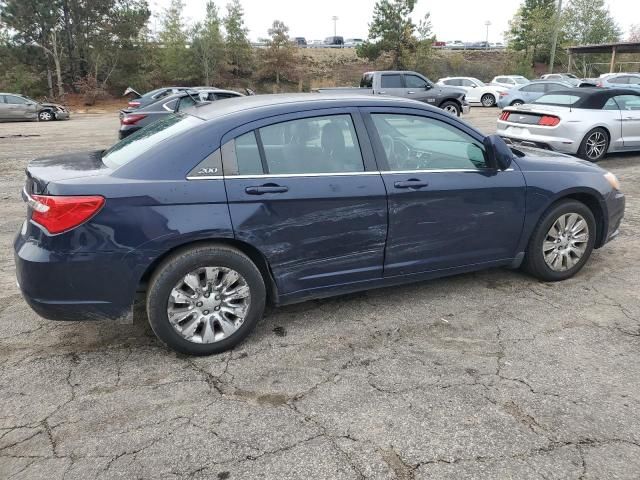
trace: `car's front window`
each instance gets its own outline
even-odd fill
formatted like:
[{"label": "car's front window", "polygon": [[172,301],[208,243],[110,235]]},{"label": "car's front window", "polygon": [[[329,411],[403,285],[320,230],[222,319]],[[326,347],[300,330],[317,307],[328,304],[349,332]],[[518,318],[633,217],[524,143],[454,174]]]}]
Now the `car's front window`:
[{"label": "car's front window", "polygon": [[467,134],[459,129],[439,120],[419,116],[399,114],[374,114],[372,115],[387,161],[389,170],[394,171],[475,169],[482,169],[487,167],[482,143],[477,141]]},{"label": "car's front window", "polygon": [[482,87],[486,86],[486,84],[478,79],[474,78],[472,80],[477,86]]},{"label": "car's front window", "polygon": [[114,169],[119,167],[129,162],[158,144],[201,123],[201,119],[191,116],[176,114],[155,122],[141,129],[117,143],[103,154],[102,159],[105,165]]},{"label": "car's front window", "polygon": [[523,77],[517,77],[514,79],[517,84],[525,84],[529,83],[529,80]]}]

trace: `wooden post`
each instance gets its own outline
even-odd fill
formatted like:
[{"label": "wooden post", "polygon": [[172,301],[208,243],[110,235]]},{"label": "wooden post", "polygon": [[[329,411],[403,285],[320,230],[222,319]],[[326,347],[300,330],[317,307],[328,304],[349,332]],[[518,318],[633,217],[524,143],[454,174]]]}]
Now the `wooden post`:
[{"label": "wooden post", "polygon": [[612,48],[612,54],[610,68],[610,73],[614,73],[615,64],[616,56],[616,48],[614,45]]},{"label": "wooden post", "polygon": [[567,71],[568,73],[572,73],[573,54],[573,53],[570,52],[568,56],[568,67]]}]

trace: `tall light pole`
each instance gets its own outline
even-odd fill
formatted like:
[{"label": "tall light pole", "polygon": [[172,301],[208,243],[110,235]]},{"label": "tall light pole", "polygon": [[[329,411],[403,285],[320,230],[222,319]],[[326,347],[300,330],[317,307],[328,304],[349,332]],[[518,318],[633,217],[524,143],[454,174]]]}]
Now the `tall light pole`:
[{"label": "tall light pole", "polygon": [[562,10],[562,0],[558,0],[558,5],[556,13],[555,23],[554,28],[552,40],[552,46],[550,54],[550,60],[549,73],[553,73],[554,64],[555,58],[555,54],[557,45],[557,41],[560,27],[560,21]]},{"label": "tall light pole", "polygon": [[489,37],[489,26],[491,26],[492,22],[488,20],[485,22],[486,30],[486,49],[489,49],[489,41],[488,43]]},{"label": "tall light pole", "polygon": [[334,15],[334,16],[331,17],[333,22],[334,22],[334,36],[337,36],[337,22],[339,18],[339,17]]}]

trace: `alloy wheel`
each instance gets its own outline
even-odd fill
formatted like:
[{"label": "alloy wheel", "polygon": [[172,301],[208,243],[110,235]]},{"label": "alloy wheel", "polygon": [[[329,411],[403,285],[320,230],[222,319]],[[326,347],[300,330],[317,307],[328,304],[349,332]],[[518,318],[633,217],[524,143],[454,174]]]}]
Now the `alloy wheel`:
[{"label": "alloy wheel", "polygon": [[451,104],[444,106],[444,111],[456,116],[458,115],[458,110],[456,106],[452,104]]},{"label": "alloy wheel", "polygon": [[486,107],[491,107],[495,105],[495,98],[491,95],[485,95],[481,100],[483,106]]},{"label": "alloy wheel", "polygon": [[46,111],[42,111],[44,112],[40,112],[39,116],[40,120],[47,121],[48,121],[52,120],[53,116],[50,112]]},{"label": "alloy wheel", "polygon": [[170,292],[167,308],[167,315],[170,323],[176,332],[188,341],[195,343],[213,343],[230,337],[242,326],[250,305],[250,289],[245,279],[236,271],[229,268],[214,266],[199,268],[190,272],[181,279]]},{"label": "alloy wheel", "polygon": [[589,159],[597,159],[601,157],[605,152],[607,141],[605,134],[599,131],[595,131],[587,138],[586,145],[586,154]]},{"label": "alloy wheel", "polygon": [[587,222],[580,214],[574,213],[567,213],[560,216],[553,224],[549,230],[543,242],[542,251],[546,265],[554,271],[560,272],[568,270],[572,268],[578,263],[585,253],[589,239],[589,228]]}]

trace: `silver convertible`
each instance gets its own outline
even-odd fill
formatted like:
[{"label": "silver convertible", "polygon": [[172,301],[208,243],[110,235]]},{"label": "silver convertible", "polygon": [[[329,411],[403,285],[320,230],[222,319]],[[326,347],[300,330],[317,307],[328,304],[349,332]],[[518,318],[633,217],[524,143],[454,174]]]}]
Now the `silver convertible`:
[{"label": "silver convertible", "polygon": [[505,108],[498,118],[496,134],[516,145],[536,147],[576,155],[590,161],[598,161],[610,152],[615,152],[640,150],[640,92],[627,89],[614,89],[582,88],[581,89],[559,90],[543,96],[529,104]]}]

